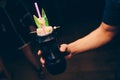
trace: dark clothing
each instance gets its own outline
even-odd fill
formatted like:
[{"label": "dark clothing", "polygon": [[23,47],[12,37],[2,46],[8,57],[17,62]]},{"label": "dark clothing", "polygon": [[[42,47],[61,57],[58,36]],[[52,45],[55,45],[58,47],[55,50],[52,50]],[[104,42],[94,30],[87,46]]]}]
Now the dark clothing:
[{"label": "dark clothing", "polygon": [[103,17],[103,22],[106,22],[104,23],[112,25],[116,26],[120,26],[120,0],[106,0],[106,4]]},{"label": "dark clothing", "polygon": [[[107,24],[115,26],[120,27],[120,0],[106,0],[106,5],[104,11],[103,18],[103,22],[105,22]],[[116,70],[116,72],[115,77],[116,75],[115,80],[120,80],[120,55],[118,50],[117,54],[118,54],[116,58],[117,63],[116,67],[117,65]],[[119,44],[114,45],[116,46]],[[119,40],[120,40],[120,39],[116,38]],[[117,41],[118,43],[120,42],[118,41]],[[115,46],[114,48],[116,48]],[[120,32],[119,31],[119,33],[120,33]],[[118,33],[118,35],[119,35],[119,34]]]}]

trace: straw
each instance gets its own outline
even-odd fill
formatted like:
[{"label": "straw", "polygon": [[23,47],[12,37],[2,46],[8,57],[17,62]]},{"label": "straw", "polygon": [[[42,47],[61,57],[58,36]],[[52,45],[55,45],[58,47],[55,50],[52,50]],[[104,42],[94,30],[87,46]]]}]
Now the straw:
[{"label": "straw", "polygon": [[40,13],[39,8],[36,2],[33,4],[35,4],[36,10],[38,14],[38,17],[41,19],[42,18]]},{"label": "straw", "polygon": [[[40,13],[39,8],[37,4],[37,2],[33,3],[35,4],[35,6],[38,16],[41,21],[42,17]],[[45,24],[42,24],[42,28],[45,34],[44,25]]]}]

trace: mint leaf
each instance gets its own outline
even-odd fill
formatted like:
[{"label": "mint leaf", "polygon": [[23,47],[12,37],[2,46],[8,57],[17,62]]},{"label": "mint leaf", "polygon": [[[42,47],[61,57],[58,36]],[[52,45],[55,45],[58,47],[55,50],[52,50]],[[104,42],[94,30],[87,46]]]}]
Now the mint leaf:
[{"label": "mint leaf", "polygon": [[42,18],[44,19],[46,27],[47,26],[49,26],[48,18],[47,17],[45,12],[43,8],[42,9]]},{"label": "mint leaf", "polygon": [[34,14],[33,17],[37,27],[40,28],[42,28],[42,26],[39,20],[39,18],[37,18]]}]

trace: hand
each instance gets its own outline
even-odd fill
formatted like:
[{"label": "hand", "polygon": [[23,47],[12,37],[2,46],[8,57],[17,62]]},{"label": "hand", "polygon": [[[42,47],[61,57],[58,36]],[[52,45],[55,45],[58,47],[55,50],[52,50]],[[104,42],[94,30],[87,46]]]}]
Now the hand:
[{"label": "hand", "polygon": [[60,51],[64,53],[64,52],[68,54],[65,54],[65,58],[68,59],[70,59],[72,57],[72,53],[70,51],[68,47],[68,44],[64,44],[60,45]]},{"label": "hand", "polygon": [[[70,52],[68,49],[68,45],[67,44],[63,44],[61,45],[60,46],[60,53],[61,51],[64,55],[64,52],[69,53],[69,54],[66,55],[65,53],[65,58],[68,59],[70,59],[72,57],[72,53],[71,55]],[[41,56],[40,61],[42,63],[42,67],[45,67],[44,63],[45,65],[45,61]],[[40,49],[38,52],[38,56],[40,56],[42,52],[41,51]]]},{"label": "hand", "polygon": [[[45,61],[41,56],[40,61],[42,63],[42,67],[45,67],[44,63],[45,65]],[[40,49],[38,52],[38,56],[40,56],[42,52],[41,51]]]}]

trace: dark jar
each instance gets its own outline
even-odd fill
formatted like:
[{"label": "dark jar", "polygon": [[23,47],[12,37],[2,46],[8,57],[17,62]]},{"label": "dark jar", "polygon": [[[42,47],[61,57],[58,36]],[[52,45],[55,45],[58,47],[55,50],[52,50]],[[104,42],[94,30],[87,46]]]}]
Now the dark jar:
[{"label": "dark jar", "polygon": [[64,57],[64,53],[61,53],[59,50],[59,46],[55,37],[54,33],[51,33],[51,34],[43,36],[37,36],[37,41],[39,45],[39,48],[42,52],[42,56],[41,54],[42,57],[45,61],[45,66],[48,72],[53,75],[56,75],[64,72],[66,68],[66,61]]}]

